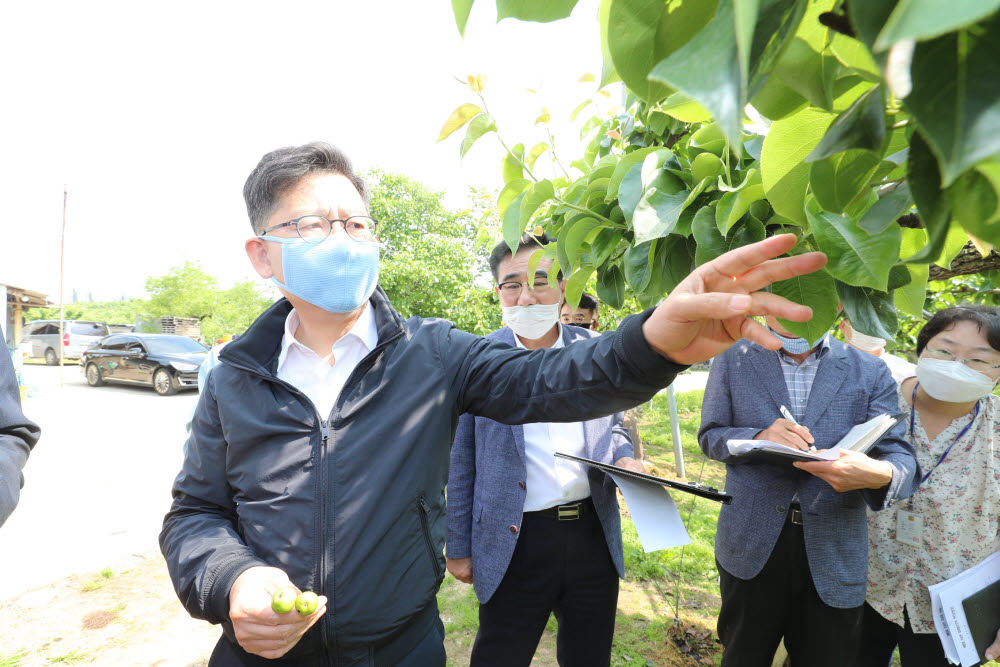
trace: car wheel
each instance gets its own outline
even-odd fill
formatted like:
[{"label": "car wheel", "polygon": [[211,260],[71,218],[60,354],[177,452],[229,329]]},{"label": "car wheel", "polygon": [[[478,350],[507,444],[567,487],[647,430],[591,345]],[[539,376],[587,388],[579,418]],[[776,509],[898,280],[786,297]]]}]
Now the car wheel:
[{"label": "car wheel", "polygon": [[44,353],[46,364],[52,366],[58,365],[59,361],[58,354],[51,348],[47,348]]},{"label": "car wheel", "polygon": [[177,390],[175,386],[170,372],[165,368],[160,368],[154,373],[152,383],[155,391],[162,396],[166,396],[175,394]]},{"label": "car wheel", "polygon": [[97,365],[93,363],[89,363],[86,368],[86,378],[90,386],[97,387],[103,386],[105,383],[102,377],[101,372]]}]

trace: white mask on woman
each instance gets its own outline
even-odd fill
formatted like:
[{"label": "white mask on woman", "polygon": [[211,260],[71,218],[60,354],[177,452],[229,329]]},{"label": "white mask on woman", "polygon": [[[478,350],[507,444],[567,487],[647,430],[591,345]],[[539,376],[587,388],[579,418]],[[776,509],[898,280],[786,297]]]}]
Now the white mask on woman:
[{"label": "white mask on woman", "polygon": [[502,306],[502,318],[504,323],[518,336],[525,339],[535,340],[541,338],[552,329],[559,319],[560,303],[553,304],[534,304],[526,306]]},{"label": "white mask on woman", "polygon": [[918,360],[916,371],[917,378],[926,393],[935,399],[946,402],[965,403],[975,401],[991,393],[997,382],[982,373],[971,369],[964,364],[957,361],[949,361],[924,357]]}]

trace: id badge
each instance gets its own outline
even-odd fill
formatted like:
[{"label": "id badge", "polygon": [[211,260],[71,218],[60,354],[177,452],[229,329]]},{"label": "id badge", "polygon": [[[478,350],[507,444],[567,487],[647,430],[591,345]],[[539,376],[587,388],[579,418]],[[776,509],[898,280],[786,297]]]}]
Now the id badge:
[{"label": "id badge", "polygon": [[923,517],[919,514],[902,510],[897,510],[896,531],[896,539],[902,543],[917,547],[922,546]]}]

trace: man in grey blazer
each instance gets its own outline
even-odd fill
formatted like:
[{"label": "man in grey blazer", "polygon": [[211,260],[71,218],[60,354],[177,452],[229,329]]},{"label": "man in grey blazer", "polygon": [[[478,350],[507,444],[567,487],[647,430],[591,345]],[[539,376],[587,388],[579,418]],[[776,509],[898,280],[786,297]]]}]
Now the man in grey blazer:
[{"label": "man in grey blazer", "polygon": [[[448,534],[447,541],[448,569],[462,581],[473,584],[480,603],[480,624],[471,658],[472,666],[493,665],[511,667],[530,664],[551,611],[559,622],[557,652],[560,665],[609,665],[620,579],[624,570],[619,511],[614,484],[604,473],[577,463],[553,457],[555,450],[641,471],[643,466],[632,458],[632,446],[621,412],[605,417],[583,422],[510,425],[466,414],[461,417],[452,450],[447,503]],[[525,276],[530,256],[541,248],[539,241],[526,234],[514,255],[504,242],[495,248],[490,263],[507,326],[487,337],[526,349],[556,348],[596,336],[597,332],[558,323],[565,283],[552,288],[547,281],[551,260],[541,259],[530,287]]]},{"label": "man in grey blazer", "polygon": [[[877,511],[915,492],[920,477],[913,449],[903,438],[904,424],[899,424],[867,454],[842,450],[840,460],[789,465],[741,461],[730,456],[726,442],[731,439],[767,439],[801,449],[832,447],[851,427],[881,414],[897,413],[896,386],[887,367],[878,359],[827,336],[813,343],[794,337],[769,316],[768,324],[784,346],[776,352],[742,340],[714,360],[705,393],[698,442],[708,457],[727,463],[726,489],[734,501],[721,509],[716,538],[716,555],[723,599],[717,629],[724,646],[723,667],[768,666],[782,637],[793,665],[838,667],[853,663],[867,583],[867,529],[865,505]],[[781,406],[786,406],[794,420],[782,416]]]}]

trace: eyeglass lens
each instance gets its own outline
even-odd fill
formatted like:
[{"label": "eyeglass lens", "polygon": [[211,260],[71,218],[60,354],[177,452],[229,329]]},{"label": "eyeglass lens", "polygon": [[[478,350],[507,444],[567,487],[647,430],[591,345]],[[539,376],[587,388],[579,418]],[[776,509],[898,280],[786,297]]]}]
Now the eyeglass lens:
[{"label": "eyeglass lens", "polygon": [[343,221],[333,221],[321,216],[308,216],[298,219],[296,223],[299,236],[305,240],[314,241],[320,241],[331,234],[333,223],[340,223],[349,235],[357,240],[367,241],[373,238],[375,222],[372,218],[365,216],[353,216]]}]

